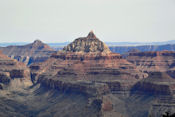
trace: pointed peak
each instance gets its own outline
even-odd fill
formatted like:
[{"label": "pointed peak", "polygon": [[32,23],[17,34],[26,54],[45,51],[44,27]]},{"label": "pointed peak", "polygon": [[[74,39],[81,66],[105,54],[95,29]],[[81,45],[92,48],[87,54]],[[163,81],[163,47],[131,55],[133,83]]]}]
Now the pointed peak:
[{"label": "pointed peak", "polygon": [[101,41],[97,38],[96,37],[94,33],[93,32],[92,30],[91,33],[90,31],[87,37],[81,37],[76,39],[71,43],[67,46],[63,48],[63,51],[66,52],[74,52],[89,53],[109,53],[111,52],[109,48]]},{"label": "pointed peak", "polygon": [[91,30],[88,35],[87,38],[90,39],[95,39],[96,37],[93,31],[94,30]]},{"label": "pointed peak", "polygon": [[32,43],[42,43],[42,41],[41,41],[38,39],[37,39]]},{"label": "pointed peak", "polygon": [[31,44],[34,45],[44,45],[44,43],[40,40],[36,39],[38,40],[36,40]]}]

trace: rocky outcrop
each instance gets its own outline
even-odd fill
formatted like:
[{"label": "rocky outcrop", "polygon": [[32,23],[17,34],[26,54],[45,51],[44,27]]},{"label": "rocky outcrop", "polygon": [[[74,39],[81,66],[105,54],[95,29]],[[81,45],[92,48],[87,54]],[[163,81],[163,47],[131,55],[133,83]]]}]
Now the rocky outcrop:
[{"label": "rocky outcrop", "polygon": [[[165,51],[161,52],[140,52],[136,50],[129,52],[127,59],[123,59],[120,54],[110,52],[107,48],[105,49],[101,46],[94,44],[97,40],[96,36],[90,31],[89,36],[83,38],[79,38],[67,46],[62,50],[52,55],[46,62],[34,64],[30,66],[32,73],[32,78],[34,82],[40,83],[44,87],[56,89],[60,91],[67,92],[77,92],[83,94],[88,95],[90,105],[95,104],[100,111],[103,116],[112,116],[119,115],[127,117],[131,115],[141,116],[148,117],[149,110],[156,99],[152,97],[167,96],[173,96],[175,91],[175,82],[173,78],[174,62],[174,52]],[[143,109],[139,108],[142,104],[147,104]],[[138,113],[142,111],[145,113]],[[146,96],[149,99],[145,99]],[[174,108],[171,105],[170,108]],[[143,96],[140,100],[139,98]]]},{"label": "rocky outcrop", "polygon": [[103,83],[88,82],[87,80],[87,82],[77,81],[76,82],[70,81],[71,82],[67,81],[67,82],[59,80],[55,80],[46,78],[43,78],[46,76],[40,76],[38,80],[38,82],[42,84],[44,86],[50,88],[56,89],[63,92],[75,92],[83,94],[89,97],[96,96],[105,95],[103,94],[109,93],[110,89],[109,91],[108,85],[107,85]]},{"label": "rocky outcrop", "polygon": [[171,70],[173,70],[175,66],[175,52],[171,51],[161,51],[159,52],[136,52],[130,53],[128,57],[127,58],[128,61],[136,65],[138,67],[136,68],[143,69],[141,70],[147,72],[156,71],[165,72]]},{"label": "rocky outcrop", "polygon": [[109,53],[111,52],[107,46],[105,45],[107,44],[105,44],[97,38],[96,37],[94,33],[93,32],[92,30],[88,35],[87,37],[84,37],[76,39],[75,41],[71,43],[67,46],[63,48],[63,51],[68,52],[80,52],[87,53],[92,52],[99,53],[103,52],[104,53]]},{"label": "rocky outcrop", "polygon": [[33,63],[42,62],[48,59],[52,53],[56,52],[52,49],[50,47],[39,40],[35,40],[33,43],[22,46],[13,46],[1,47],[0,50],[2,50],[3,53],[8,56],[19,61],[24,63],[28,65]]},{"label": "rocky outcrop", "polygon": [[175,83],[173,72],[174,74],[175,56],[175,52],[169,51],[161,51],[159,52],[131,52],[127,58],[127,60],[136,65],[138,69],[139,69],[149,74],[149,77],[146,79],[142,80],[142,81],[137,83],[133,88],[135,90],[141,91],[145,93],[151,93],[156,95],[165,94],[169,95],[174,91],[174,87]]},{"label": "rocky outcrop", "polygon": [[[142,79],[147,77],[147,74],[139,71],[136,66],[121,57],[121,55],[116,53],[112,53],[107,46],[96,37],[93,32],[90,32],[87,37],[77,39],[71,43],[62,50],[52,55],[46,62],[34,64],[30,66],[33,82],[37,81],[43,85],[52,88],[56,88],[64,90],[76,90],[87,94],[87,90],[89,95],[93,95],[97,93],[101,88],[101,92],[110,92],[115,93],[123,91],[129,91],[132,85],[136,82]],[[126,81],[128,82],[123,82]]]},{"label": "rocky outcrop", "polygon": [[[27,90],[26,88],[19,91],[14,90],[21,82],[20,81],[28,80],[26,76],[30,76],[29,71],[24,64],[11,59],[6,56],[0,57],[0,88],[3,95],[8,98],[0,97],[0,105],[5,103],[10,104],[11,109],[8,110],[6,105],[0,106],[1,110],[3,110],[0,115],[5,115],[8,111],[13,112],[12,114],[16,113],[15,116],[21,115],[28,116],[82,116],[95,117],[99,116],[106,117],[114,117],[118,116],[129,117],[147,117],[151,115],[158,117],[168,109],[175,110],[175,99],[174,95],[175,91],[174,70],[174,53],[169,51],[157,52],[147,52],[143,53],[136,50],[129,52],[129,56],[126,57],[130,62],[125,59],[123,59],[121,55],[116,53],[112,53],[107,46],[96,37],[93,32],[90,32],[87,37],[79,38],[74,41],[63,49],[63,50],[53,54],[49,58],[49,59],[42,63],[35,63],[29,66],[31,71],[31,79],[34,85]],[[11,84],[13,89],[12,92],[5,93],[3,92],[5,84]]]},{"label": "rocky outcrop", "polygon": [[143,81],[136,83],[132,89],[131,88],[131,93],[138,93],[145,94],[143,95],[149,94],[157,96],[162,95],[173,95],[174,88],[175,84],[175,82],[171,84],[164,83],[160,82],[154,82],[146,81]]},{"label": "rocky outcrop", "polygon": [[1,52],[0,55],[0,83],[7,85],[11,83],[11,81],[17,78],[19,78],[21,81],[22,82],[25,84],[26,83],[27,85],[31,85],[32,84],[30,78],[30,71],[24,64],[10,58],[5,55],[4,56]]}]

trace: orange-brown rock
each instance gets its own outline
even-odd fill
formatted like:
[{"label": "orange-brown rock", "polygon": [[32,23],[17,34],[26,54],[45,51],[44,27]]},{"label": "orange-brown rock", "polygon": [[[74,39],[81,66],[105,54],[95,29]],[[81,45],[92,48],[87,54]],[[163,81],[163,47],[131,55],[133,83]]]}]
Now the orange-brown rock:
[{"label": "orange-brown rock", "polygon": [[[52,55],[46,62],[37,64],[34,64],[30,66],[32,73],[32,78],[34,82],[39,78],[38,82],[47,82],[48,86],[50,86],[48,82],[52,81],[53,82],[61,81],[65,84],[74,84],[79,85],[80,81],[85,83],[88,82],[93,86],[97,83],[103,85],[107,85],[110,90],[114,90],[118,91],[121,89],[125,90],[129,90],[134,83],[139,80],[147,77],[147,74],[140,72],[133,64],[122,58],[120,54],[118,54],[110,52],[108,47],[102,42],[98,39],[96,37],[93,33],[94,32],[90,32],[88,36],[85,38],[79,38],[77,39],[66,47],[61,51],[57,53]],[[58,87],[63,86],[58,84],[58,86],[54,86],[54,87]],[[86,51],[86,48],[88,48],[88,51]],[[125,83],[123,82],[126,81]],[[53,84],[55,83],[50,83]]]},{"label": "orange-brown rock", "polygon": [[127,56],[127,60],[134,64],[140,69],[143,71],[151,72],[154,71],[158,71],[163,72],[171,70],[174,70],[175,66],[175,52],[171,51],[162,51],[158,52],[134,52],[130,53],[128,57]]},{"label": "orange-brown rock", "polygon": [[175,89],[174,90],[175,82],[175,75],[174,77],[175,69],[175,52],[171,51],[162,51],[158,52],[131,52],[127,58],[127,60],[136,65],[138,69],[142,70],[143,72],[147,72],[149,75],[149,77],[137,83],[133,88],[133,90],[137,91],[141,91],[143,93],[150,93],[156,95],[172,95]]}]

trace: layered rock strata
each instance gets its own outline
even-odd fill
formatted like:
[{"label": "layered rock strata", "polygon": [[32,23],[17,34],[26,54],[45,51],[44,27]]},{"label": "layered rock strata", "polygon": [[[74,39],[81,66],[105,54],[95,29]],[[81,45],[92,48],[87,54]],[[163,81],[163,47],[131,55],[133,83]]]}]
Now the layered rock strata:
[{"label": "layered rock strata", "polygon": [[[4,56],[1,52],[0,55],[0,83],[8,85],[9,84],[15,79],[18,79],[25,84],[27,85],[25,86],[32,85],[32,83],[30,77],[30,71],[24,64],[10,58],[5,55]],[[1,86],[2,88],[2,85]]]},{"label": "layered rock strata", "polygon": [[93,32],[90,32],[87,37],[79,38],[74,41],[67,46],[61,51],[54,54],[46,61],[42,63],[38,63],[30,65],[32,80],[35,83],[39,83],[43,86],[49,88],[56,89],[63,92],[74,92],[84,94],[88,97],[89,105],[96,105],[99,109],[102,115],[107,112],[111,112],[114,111],[113,105],[110,99],[104,99],[105,95],[114,94],[120,94],[125,95],[125,93],[129,92],[134,84],[142,79],[146,78],[148,75],[139,71],[136,66],[124,59],[123,59],[121,55],[116,53],[112,53],[107,46],[96,37]]},{"label": "layered rock strata", "polygon": [[158,52],[134,52],[130,53],[128,57],[127,58],[128,61],[136,65],[139,68],[143,70],[141,71],[150,72],[156,71],[165,72],[170,70],[174,70],[175,66],[175,52],[171,51],[162,51]]},{"label": "layered rock strata", "polygon": [[47,44],[45,44],[39,40],[35,40],[33,43],[22,46],[14,46],[0,47],[0,51],[1,49],[3,53],[8,56],[19,61],[24,63],[28,65],[34,63],[46,61],[50,56],[51,54],[55,52],[54,50],[50,48]]},{"label": "layered rock strata", "polygon": [[49,79],[57,81],[57,80],[67,82],[85,81],[102,83],[109,84],[109,87],[117,87],[115,86],[111,86],[111,84],[118,84],[118,82],[121,86],[124,80],[128,80],[128,87],[130,87],[129,85],[143,78],[147,78],[147,74],[142,73],[132,64],[123,59],[122,58],[120,54],[112,53],[106,45],[97,38],[96,37],[93,32],[90,32],[87,37],[81,38],[76,39],[76,40],[64,48],[63,51],[58,52],[57,54],[53,54],[50,59],[45,62],[41,64],[35,64],[31,66],[30,67],[32,71],[32,76],[33,79],[38,78],[42,79],[43,76],[47,74],[47,79]]}]

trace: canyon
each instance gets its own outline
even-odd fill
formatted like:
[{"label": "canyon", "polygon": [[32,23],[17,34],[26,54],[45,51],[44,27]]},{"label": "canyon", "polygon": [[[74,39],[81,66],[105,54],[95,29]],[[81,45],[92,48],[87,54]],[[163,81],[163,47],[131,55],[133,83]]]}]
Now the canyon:
[{"label": "canyon", "polygon": [[[21,62],[8,57],[2,53],[0,53],[0,110],[1,108],[0,116],[6,117],[11,117],[15,116],[22,117],[67,117],[83,117],[81,116],[90,117],[161,117],[166,111],[173,113],[175,112],[175,75],[174,77],[175,69],[175,52],[171,51],[149,52],[130,51],[125,59],[121,54],[113,53],[106,44],[99,40],[93,32],[92,30],[86,37],[81,37],[76,39],[61,50],[56,52],[51,49],[47,45],[43,45],[41,41],[35,41],[32,46],[29,43],[29,48],[37,48],[39,51],[31,51],[31,49],[20,50],[19,47],[11,49],[17,51],[24,56],[34,56],[47,57],[47,59],[36,62],[26,62],[27,66]],[[6,53],[9,56],[16,56],[12,53]]]}]

